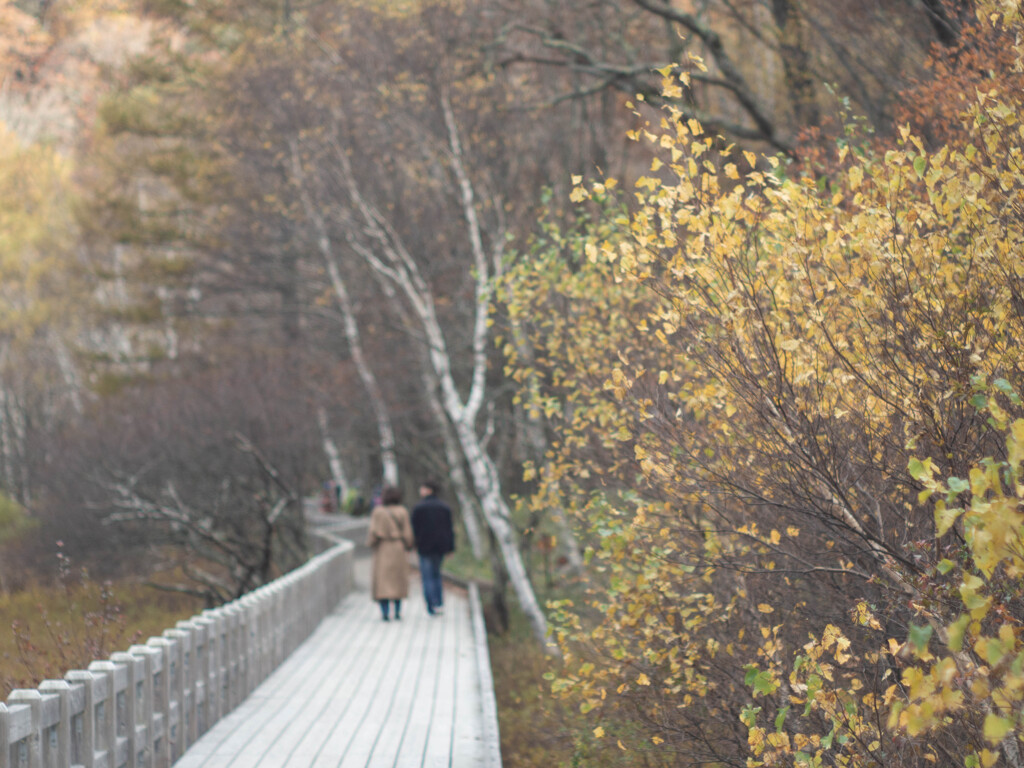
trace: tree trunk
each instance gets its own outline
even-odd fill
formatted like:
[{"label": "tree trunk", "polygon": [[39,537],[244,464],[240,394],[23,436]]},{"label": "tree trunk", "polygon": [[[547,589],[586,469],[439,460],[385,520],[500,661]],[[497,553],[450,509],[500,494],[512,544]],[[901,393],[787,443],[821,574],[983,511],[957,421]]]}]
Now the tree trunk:
[{"label": "tree trunk", "polygon": [[819,125],[821,118],[816,96],[815,82],[811,75],[810,54],[806,38],[806,27],[796,0],[772,0],[771,8],[778,32],[779,52],[782,61],[786,84],[796,123],[798,128]]},{"label": "tree trunk", "polygon": [[482,560],[485,554],[483,538],[477,515],[477,505],[463,467],[463,458],[449,420],[439,399],[436,389],[437,383],[427,370],[424,370],[424,385],[430,407],[442,436],[449,475],[473,555],[478,560]]},{"label": "tree trunk", "polygon": [[350,296],[338,265],[326,224],[322,216],[314,205],[304,181],[304,175],[297,143],[293,139],[291,146],[293,168],[306,214],[316,229],[318,245],[343,317],[344,328],[352,359],[369,398],[376,422],[382,460],[382,480],[385,485],[398,486],[399,475],[394,434],[388,409],[375,375],[364,355],[359,330]]},{"label": "tree trunk", "polygon": [[531,624],[535,635],[550,653],[558,654],[557,648],[547,640],[547,622],[535,595],[519,550],[509,508],[501,493],[501,483],[493,462],[483,449],[475,430],[475,421],[484,397],[487,366],[488,314],[490,303],[490,265],[483,251],[472,186],[462,165],[462,152],[448,96],[443,93],[441,103],[448,129],[452,168],[458,183],[474,264],[476,283],[473,329],[471,385],[465,399],[459,394],[452,370],[452,362],[430,289],[409,251],[386,217],[363,197],[344,149],[335,144],[335,155],[341,167],[341,180],[348,188],[357,213],[362,220],[358,232],[351,232],[350,237],[367,236],[374,242],[374,248],[353,242],[353,247],[379,276],[392,282],[405,297],[415,315],[427,345],[427,358],[440,387],[441,403],[454,428],[485,518],[497,541],[518,599]]},{"label": "tree trunk", "polygon": [[333,480],[338,490],[337,495],[339,503],[339,513],[341,510],[341,501],[347,496],[350,486],[348,482],[338,448],[328,429],[327,411],[321,406],[318,410],[318,421],[325,453],[327,457]]}]

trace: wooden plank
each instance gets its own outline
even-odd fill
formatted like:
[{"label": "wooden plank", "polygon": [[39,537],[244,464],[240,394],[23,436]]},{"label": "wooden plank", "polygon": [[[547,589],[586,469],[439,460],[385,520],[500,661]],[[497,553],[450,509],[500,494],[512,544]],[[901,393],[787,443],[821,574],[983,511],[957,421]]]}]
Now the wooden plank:
[{"label": "wooden plank", "polygon": [[358,640],[341,646],[335,654],[325,660],[325,670],[318,683],[314,681],[312,688],[308,695],[308,718],[295,722],[290,734],[274,745],[267,757],[266,764],[270,766],[293,766],[304,768],[313,764],[321,754],[332,749],[331,741],[337,734],[337,724],[344,721],[355,701],[357,691],[372,682],[375,674],[385,666],[393,655],[398,631],[382,632],[386,627],[364,593],[365,603],[351,605],[351,611],[337,618],[338,623],[358,626],[362,630]]},{"label": "wooden plank", "polygon": [[[299,681],[295,694],[277,702],[279,709],[273,730],[268,728],[254,740],[239,757],[238,765],[253,766],[268,765],[273,766],[284,765],[296,751],[307,751],[317,746],[317,737],[307,738],[314,726],[330,716],[347,681],[365,664],[365,648],[381,645],[374,638],[370,623],[355,620],[355,616],[364,611],[366,606],[353,600],[346,606],[347,610],[324,621],[316,632],[326,640],[314,657],[315,667]],[[306,652],[303,645],[295,653],[302,654]]]},{"label": "wooden plank", "polygon": [[453,631],[452,603],[449,603],[449,613],[427,618],[429,622],[430,643],[427,648],[413,694],[414,702],[394,759],[390,766],[422,766],[432,723],[434,722],[436,703],[442,683],[441,674],[445,645],[450,641]]},{"label": "wooden plank", "polygon": [[431,617],[424,612],[416,614],[404,629],[414,636],[408,653],[409,665],[405,675],[399,682],[392,695],[386,722],[379,728],[376,742],[366,762],[367,766],[386,768],[401,765],[419,765],[418,761],[403,762],[399,761],[407,736],[415,741],[417,731],[423,732],[424,738],[419,739],[420,754],[430,721],[439,653],[442,647],[445,621],[442,617]]},{"label": "wooden plank", "polygon": [[482,705],[481,692],[471,618],[467,603],[456,659],[455,711],[450,764],[453,768],[479,768],[484,765]]},{"label": "wooden plank", "polygon": [[416,766],[459,768],[500,767],[491,759],[496,750],[488,748],[489,731],[483,721],[485,689],[481,685],[481,660],[474,636],[474,619],[467,595],[451,589],[445,614],[428,618],[420,600],[405,601],[403,621],[381,622],[379,609],[363,589],[350,594],[298,649],[242,705],[199,740],[174,768],[412,768]]},{"label": "wooden plank", "polygon": [[[386,726],[391,694],[404,678],[412,637],[412,617],[407,616],[400,622],[381,622],[375,606],[369,604],[363,621],[370,621],[377,629],[377,647],[387,651],[372,654],[371,662],[365,665],[363,673],[349,695],[343,713],[334,719],[329,735],[310,764],[311,768],[322,768],[346,765],[365,765],[382,727]],[[367,656],[372,649],[366,648]]]},{"label": "wooden plank", "polygon": [[[315,676],[326,646],[340,639],[322,631],[317,631],[275,673],[244,702],[198,741],[182,759],[175,763],[175,768],[198,768],[209,765],[228,766],[246,749],[255,736],[263,730],[271,728],[281,706],[285,706],[296,697],[307,676]],[[280,705],[264,707],[267,702],[284,702]],[[349,595],[344,604],[359,596]]]},{"label": "wooden plank", "polygon": [[446,605],[445,619],[451,619],[451,633],[442,650],[441,662],[439,666],[438,681],[434,703],[434,712],[421,765],[429,768],[448,768],[451,764],[451,754],[456,713],[457,669],[458,657],[463,631],[464,606],[461,600],[455,600],[453,595],[449,595]]},{"label": "wooden plank", "polygon": [[477,584],[470,584],[468,596],[480,697],[481,736],[483,743],[482,761],[479,768],[502,768],[499,725],[487,634],[479,591]]}]

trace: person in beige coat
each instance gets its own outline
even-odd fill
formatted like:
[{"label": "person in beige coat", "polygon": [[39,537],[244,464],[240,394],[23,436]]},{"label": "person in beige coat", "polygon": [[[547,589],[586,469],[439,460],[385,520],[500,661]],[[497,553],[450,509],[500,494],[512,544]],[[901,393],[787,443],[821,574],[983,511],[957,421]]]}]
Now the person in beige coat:
[{"label": "person in beige coat", "polygon": [[397,488],[387,487],[383,491],[380,505],[372,510],[366,544],[372,549],[372,597],[379,603],[384,621],[389,621],[389,607],[393,602],[395,620],[400,619],[401,600],[407,597],[409,588],[409,564],[407,552],[413,548],[414,540],[408,511],[401,503],[401,493]]}]

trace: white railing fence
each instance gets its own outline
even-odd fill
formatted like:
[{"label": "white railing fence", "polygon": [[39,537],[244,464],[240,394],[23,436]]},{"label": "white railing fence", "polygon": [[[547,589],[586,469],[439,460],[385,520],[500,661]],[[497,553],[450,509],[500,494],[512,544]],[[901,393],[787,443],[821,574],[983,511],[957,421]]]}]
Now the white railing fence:
[{"label": "white railing fence", "polygon": [[63,680],[46,680],[36,689],[14,690],[0,708],[0,768],[169,768],[208,728],[239,705],[313,630],[353,587],[353,543],[342,540],[294,571],[234,601],[181,622],[157,637],[89,665],[87,670],[68,671]]}]

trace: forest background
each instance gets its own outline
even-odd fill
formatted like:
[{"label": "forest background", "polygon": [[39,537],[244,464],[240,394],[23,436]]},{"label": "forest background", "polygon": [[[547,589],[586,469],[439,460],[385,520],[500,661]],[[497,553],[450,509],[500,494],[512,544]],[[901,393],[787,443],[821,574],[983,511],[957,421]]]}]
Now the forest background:
[{"label": "forest background", "polygon": [[[0,0],[0,582],[8,623],[18,601],[44,603],[50,577],[83,635],[51,617],[36,636],[15,622],[8,687],[73,665],[69,652],[103,653],[157,603],[169,614],[224,602],[273,578],[307,557],[301,503],[331,481],[343,510],[358,511],[383,482],[413,490],[424,475],[442,476],[460,519],[459,567],[495,582],[491,622],[505,760],[510,765],[1019,765],[1024,659],[1021,641],[1021,316],[1021,15],[1016,1],[600,0],[593,2],[232,0]],[[56,657],[33,657],[41,631],[58,639]],[[142,583],[154,597],[137,599],[113,586]]]}]

